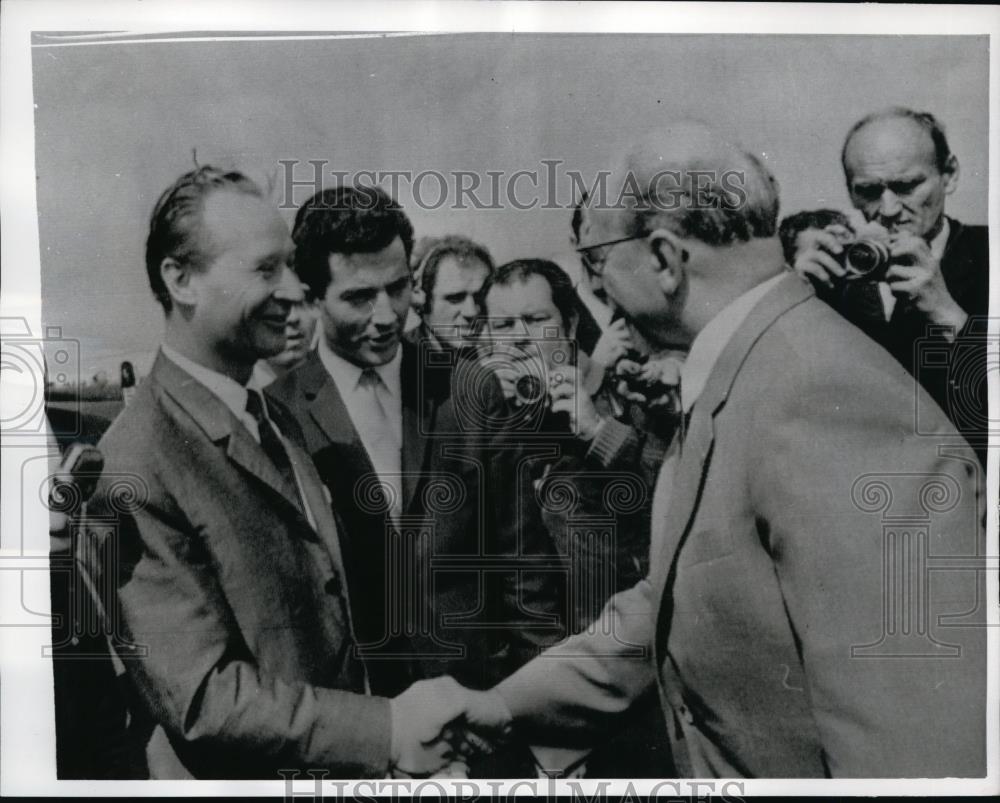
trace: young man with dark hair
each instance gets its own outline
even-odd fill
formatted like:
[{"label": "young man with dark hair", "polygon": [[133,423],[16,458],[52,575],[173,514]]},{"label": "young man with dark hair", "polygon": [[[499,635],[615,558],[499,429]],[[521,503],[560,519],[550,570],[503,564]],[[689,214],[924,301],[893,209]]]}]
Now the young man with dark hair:
[{"label": "young man with dark hair", "polygon": [[399,690],[417,676],[449,673],[478,688],[504,676],[562,634],[561,593],[557,574],[508,566],[489,568],[490,559],[546,556],[549,551],[543,532],[520,530],[512,500],[505,490],[511,480],[497,440],[502,437],[502,399],[489,382],[475,381],[475,363],[456,371],[451,364],[439,365],[402,336],[413,287],[409,263],[413,229],[399,205],[380,190],[346,188],[318,193],[299,210],[294,231],[296,272],[318,298],[323,334],[317,350],[303,364],[267,390],[290,407],[304,432],[308,449],[342,519],[350,557],[348,580],[362,652],[368,659],[375,689]]}]

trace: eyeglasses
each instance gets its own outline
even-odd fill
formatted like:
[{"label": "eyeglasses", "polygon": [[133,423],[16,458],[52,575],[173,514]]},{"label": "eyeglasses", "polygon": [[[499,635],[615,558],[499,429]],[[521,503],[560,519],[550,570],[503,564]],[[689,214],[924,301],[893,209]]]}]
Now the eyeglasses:
[{"label": "eyeglasses", "polygon": [[605,263],[613,247],[618,244],[645,238],[649,235],[644,233],[578,248],[576,250],[585,266],[593,275],[598,276],[603,274]]}]

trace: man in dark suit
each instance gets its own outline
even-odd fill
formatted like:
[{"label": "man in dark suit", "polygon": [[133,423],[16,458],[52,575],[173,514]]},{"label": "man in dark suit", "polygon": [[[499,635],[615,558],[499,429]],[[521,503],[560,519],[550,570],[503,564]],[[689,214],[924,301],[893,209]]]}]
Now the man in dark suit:
[{"label": "man in dark suit", "polygon": [[520,527],[510,465],[518,443],[504,443],[502,400],[488,371],[469,359],[453,365],[448,352],[401,338],[412,290],[409,258],[413,237],[410,221],[396,202],[377,189],[344,188],[319,192],[298,211],[294,230],[296,271],[320,302],[323,338],[307,362],[267,390],[288,406],[303,429],[308,450],[345,524],[349,586],[363,655],[367,655],[375,688],[396,691],[418,675],[452,674],[471,686],[491,686],[563,633],[561,585],[552,552],[542,530]]},{"label": "man in dark suit", "polygon": [[[570,279],[556,263],[539,259],[524,259],[501,265],[484,286],[484,306],[494,352],[506,352],[511,372],[518,376],[538,376],[548,392],[535,404],[546,407],[523,461],[521,498],[527,500],[520,515],[540,519],[567,566],[569,582],[569,631],[575,633],[590,627],[610,596],[644,578],[649,546],[649,514],[653,483],[642,465],[639,442],[649,442],[630,427],[615,420],[605,398],[592,399],[584,386],[588,357],[577,350],[574,338],[578,321]],[[658,777],[672,774],[660,712],[647,699],[639,702],[623,733],[586,758],[586,773],[600,777]],[[583,756],[551,751],[551,746],[535,745],[536,758],[548,770],[566,770],[566,761],[581,761]],[[628,430],[628,435],[604,437],[613,427]]]},{"label": "man in dark suit", "polygon": [[[692,777],[974,777],[986,771],[986,627],[981,584],[985,543],[977,460],[930,398],[932,436],[914,433],[907,374],[887,353],[816,298],[809,284],[784,270],[777,230],[778,186],[761,162],[702,124],[678,123],[629,149],[612,175],[618,187],[627,179],[647,191],[633,208],[595,211],[593,258],[603,264],[607,293],[654,344],[690,343],[679,386],[688,429],[667,454],[654,494],[650,576],[604,608],[599,633],[575,636],[480,697],[483,709],[470,719],[484,728],[503,721],[501,701],[524,732],[597,739],[644,689],[657,682],[679,774]],[[926,553],[949,561],[968,560],[970,570],[927,574]],[[662,170],[679,177],[677,185],[652,181]],[[739,175],[739,193],[726,184]]]},{"label": "man in dark suit", "polygon": [[[986,321],[989,301],[988,228],[966,225],[945,215],[946,198],[957,189],[959,174],[958,158],[951,152],[942,124],[931,114],[896,107],[868,115],[852,127],[842,149],[842,163],[852,203],[869,220],[888,232],[891,265],[883,282],[846,287],[836,308],[883,346],[919,381],[978,452],[984,468],[987,443]],[[820,288],[830,288],[845,274],[842,258],[846,244],[830,230],[816,230],[801,238],[801,248],[791,261],[796,271],[812,280]]]},{"label": "man in dark suit", "polygon": [[287,263],[293,248],[286,225],[255,184],[242,175],[205,166],[183,176],[163,193],[153,212],[145,256],[151,288],[167,314],[164,340],[150,375],[100,442],[106,468],[88,512],[87,551],[91,580],[104,594],[118,650],[140,701],[136,716],[147,718],[152,731],[146,750],[152,777],[276,778],[280,768],[318,768],[340,777],[384,777],[388,771],[437,772],[450,760],[450,746],[440,737],[443,726],[458,714],[453,684],[444,679],[418,684],[392,700],[369,695],[366,668],[356,655],[337,526],[309,456],[295,444],[302,436],[288,412],[246,387],[256,360],[280,353],[296,280]]}]

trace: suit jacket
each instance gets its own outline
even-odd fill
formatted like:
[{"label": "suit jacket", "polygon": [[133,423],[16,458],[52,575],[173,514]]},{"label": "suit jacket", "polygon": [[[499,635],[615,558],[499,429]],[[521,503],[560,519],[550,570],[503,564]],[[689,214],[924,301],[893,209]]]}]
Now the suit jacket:
[{"label": "suit jacket", "polygon": [[286,404],[301,425],[309,451],[343,521],[348,553],[348,578],[360,639],[376,688],[392,694],[415,677],[451,674],[467,685],[489,687],[562,635],[562,600],[557,571],[517,563],[553,555],[542,528],[521,527],[512,490],[518,456],[517,444],[504,434],[500,384],[487,368],[415,335],[402,343],[401,375],[403,428],[402,463],[402,518],[398,530],[387,516],[388,506],[373,478],[375,471],[336,386],[315,352],[299,367],[268,388],[268,394]]},{"label": "suit jacket", "polygon": [[694,777],[929,777],[982,775],[985,771],[985,635],[981,571],[926,572],[934,560],[968,562],[985,553],[978,462],[939,409],[933,416],[933,435],[915,436],[907,375],[894,360],[815,297],[806,283],[791,274],[767,293],[740,326],[715,365],[693,409],[665,519],[654,522],[649,578],[609,601],[600,634],[576,636],[499,685],[515,716],[536,730],[566,729],[591,738],[654,681],[658,684],[679,772]]},{"label": "suit jacket", "polygon": [[603,332],[590,310],[578,294],[574,293],[574,307],[577,318],[576,339],[581,351],[588,355],[592,354]]},{"label": "suit jacket", "polygon": [[[296,489],[279,473],[260,446],[217,396],[161,354],[133,400],[100,441],[106,468],[88,511],[88,561],[94,579],[105,592],[119,651],[148,716],[157,727],[146,749],[153,777],[275,778],[279,768],[318,767],[342,777],[384,777],[389,759],[389,701],[365,695],[365,669],[352,653],[354,642],[336,526],[308,455],[292,444],[288,449],[317,526],[310,525]],[[278,406],[270,405],[272,419],[292,440],[299,436],[293,420]]]},{"label": "suit jacket", "polygon": [[887,349],[925,389],[977,452],[985,469],[987,440],[986,320],[989,304],[988,228],[984,226],[969,226],[949,217],[949,234],[941,261],[941,269],[947,289],[957,303],[971,318],[951,343],[928,325],[922,315],[903,303],[896,303],[889,321],[885,321],[879,305],[874,316],[845,291],[844,297],[833,300],[834,305],[849,319]]}]

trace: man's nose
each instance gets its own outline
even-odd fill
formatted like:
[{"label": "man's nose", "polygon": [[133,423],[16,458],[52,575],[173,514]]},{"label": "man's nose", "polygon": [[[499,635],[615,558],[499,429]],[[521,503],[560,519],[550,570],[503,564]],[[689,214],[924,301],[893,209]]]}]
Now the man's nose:
[{"label": "man's nose", "polygon": [[474,299],[471,295],[466,297],[466,298],[460,307],[460,312],[463,318],[470,320],[474,319],[479,313],[479,308]]},{"label": "man's nose", "polygon": [[902,208],[899,197],[891,190],[886,188],[883,192],[880,198],[879,213],[881,217],[890,218],[898,216],[902,210]]},{"label": "man's nose", "polygon": [[288,265],[284,265],[278,278],[278,281],[273,292],[274,297],[290,303],[294,303],[302,299],[303,286],[299,279]]},{"label": "man's nose", "polygon": [[372,322],[378,325],[393,325],[396,321],[396,315],[389,296],[385,291],[380,291],[373,302],[372,313]]}]

